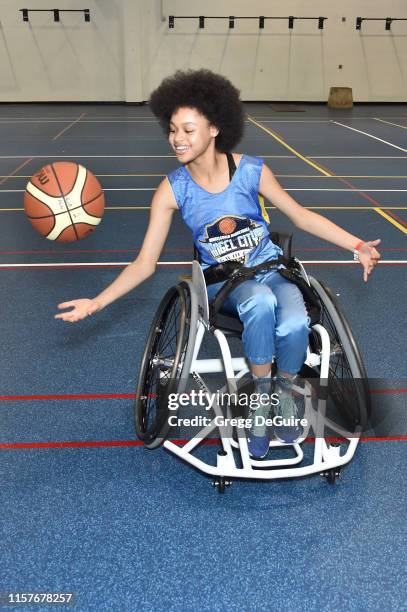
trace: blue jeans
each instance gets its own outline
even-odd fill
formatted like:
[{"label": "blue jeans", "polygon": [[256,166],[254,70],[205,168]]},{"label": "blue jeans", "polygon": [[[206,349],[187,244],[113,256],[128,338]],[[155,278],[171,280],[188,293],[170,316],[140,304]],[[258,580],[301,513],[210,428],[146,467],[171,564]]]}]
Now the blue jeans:
[{"label": "blue jeans", "polygon": [[[256,279],[244,281],[229,294],[223,304],[222,312],[226,314],[237,314],[242,322],[244,327],[242,339],[246,356],[252,364],[264,364],[272,361],[273,356],[275,356],[278,368],[283,371],[293,374],[297,374],[305,360],[309,331],[309,320],[302,295],[297,286],[284,278],[275,269],[264,273],[256,274]],[[207,287],[209,300],[211,300],[219,290],[223,283],[216,283]]]}]

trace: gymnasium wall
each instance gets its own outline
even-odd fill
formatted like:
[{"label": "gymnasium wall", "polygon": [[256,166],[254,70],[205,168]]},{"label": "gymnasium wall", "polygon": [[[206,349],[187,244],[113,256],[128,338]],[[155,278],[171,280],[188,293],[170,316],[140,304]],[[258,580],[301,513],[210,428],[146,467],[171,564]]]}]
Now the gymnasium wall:
[{"label": "gymnasium wall", "polygon": [[[407,101],[407,21],[392,22],[391,31],[385,31],[384,21],[363,22],[361,32],[355,29],[356,17],[407,17],[406,0],[341,0],[340,4],[331,0],[204,0],[52,0],[0,0],[0,101],[123,101],[134,102],[147,100],[151,91],[163,78],[178,69],[206,67],[225,74],[240,88],[244,100],[326,101],[331,86],[352,86],[355,101]],[[198,20],[176,20],[174,29],[167,28],[169,15],[226,15],[327,17],[322,31],[318,29],[317,21],[295,21],[293,30],[289,30],[287,20],[266,21],[264,29],[260,31],[257,20],[236,20],[234,30],[229,29],[227,20],[206,20],[204,29],[199,29]],[[91,21],[86,24],[82,13],[61,13],[61,23],[53,23],[53,12],[29,13],[29,22],[23,22],[20,8],[90,9]]]}]

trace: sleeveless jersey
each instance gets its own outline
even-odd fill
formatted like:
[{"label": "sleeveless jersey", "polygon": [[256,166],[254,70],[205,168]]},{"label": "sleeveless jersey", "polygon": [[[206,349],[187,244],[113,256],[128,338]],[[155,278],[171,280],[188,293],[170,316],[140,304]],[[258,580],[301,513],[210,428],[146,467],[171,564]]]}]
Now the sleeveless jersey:
[{"label": "sleeveless jersey", "polygon": [[194,181],[184,165],[169,173],[168,178],[183,220],[192,231],[194,243],[200,254],[202,267],[230,260],[239,261],[248,266],[253,266],[264,261],[275,258],[282,254],[282,250],[269,240],[269,219],[264,206],[260,200],[258,191],[263,162],[261,158],[243,155],[229,185],[221,193],[211,193],[205,190]]}]

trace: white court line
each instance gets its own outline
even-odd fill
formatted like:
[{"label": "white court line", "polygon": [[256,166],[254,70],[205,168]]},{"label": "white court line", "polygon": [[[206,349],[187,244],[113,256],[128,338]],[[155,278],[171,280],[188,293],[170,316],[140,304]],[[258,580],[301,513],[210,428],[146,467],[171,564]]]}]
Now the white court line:
[{"label": "white court line", "polygon": [[[250,113],[253,118],[260,121],[273,120],[277,122],[280,120],[276,119],[274,114],[265,116],[257,116],[252,113]],[[308,120],[310,122],[316,120],[327,120],[331,122],[335,120],[331,117],[323,116],[313,116],[312,120]],[[372,120],[377,118],[375,117],[361,117],[357,117],[353,116],[351,121],[364,120]],[[388,117],[404,118],[404,115],[398,114],[398,115],[390,116]],[[296,119],[289,120],[285,120],[281,117],[281,121],[289,121],[296,122]],[[306,120],[302,120],[298,119],[297,121],[306,121]]]},{"label": "white court line", "polygon": [[[56,153],[45,155],[0,155],[0,159],[19,159],[29,157],[33,159],[54,158],[58,155],[64,159],[80,159],[78,158],[87,159],[100,158],[104,159],[141,158],[141,159],[148,158],[170,158],[175,159],[176,155],[84,155],[80,154],[74,155],[66,155],[63,153]],[[263,155],[260,157],[271,159],[281,159],[279,158],[288,159],[297,159],[296,156],[290,155]]]},{"label": "white court line", "polygon": [[332,123],[343,127],[367,136],[371,138],[376,140],[407,153],[407,149],[404,148],[382,139],[367,132],[363,131],[357,129],[341,123],[336,121],[332,121]]},{"label": "white court line", "polygon": [[[357,193],[364,192],[368,193],[383,192],[400,192],[402,193],[407,192],[407,189],[365,189],[361,187],[351,189],[345,188],[284,188],[284,191],[291,192],[352,192]],[[103,191],[108,192],[125,191],[129,192],[134,191],[156,191],[157,187],[153,187],[151,188],[104,188]],[[25,193],[25,190],[16,190],[0,189],[0,193]]]},{"label": "white court line", "polygon": [[[68,119],[41,119],[11,120],[4,120],[0,118],[0,124],[12,124],[17,123],[21,124],[30,123],[63,123],[70,120]],[[126,119],[120,120],[116,119],[110,120],[100,119],[88,119],[80,122],[83,123],[154,123],[158,124],[158,121],[154,120],[150,120],[142,119],[144,120]]]},{"label": "white court line", "polygon": [[[113,191],[156,191],[156,187],[152,188],[108,188],[103,189],[104,192]],[[26,191],[24,190],[1,190],[0,188],[0,193],[23,193]]]},{"label": "white court line", "polygon": [[[126,262],[94,262],[48,263],[38,263],[0,264],[0,268],[35,268],[72,267],[81,267],[90,266],[94,267],[102,266],[117,267],[126,266],[133,262],[128,261]],[[351,260],[300,260],[304,264],[336,264],[359,265],[359,262]],[[182,265],[192,265],[192,260],[188,261],[157,262],[157,266],[161,266],[176,267]],[[407,260],[380,260],[379,264],[407,264]]]},{"label": "white court line", "polygon": [[[113,158],[169,158],[175,158],[175,155],[83,155],[79,154],[75,155],[66,155],[62,152],[61,154],[57,153],[59,155],[63,155],[64,158],[104,158],[108,159]],[[28,157],[41,159],[44,158],[55,158],[56,153],[45,155],[1,155],[0,159],[16,159]]]},{"label": "white court line", "polygon": [[374,118],[376,121],[393,126],[395,126],[399,128],[406,129],[407,129],[407,126],[405,126],[392,122],[378,118]]},{"label": "white court line", "polygon": [[[29,157],[33,159],[45,159],[49,158],[54,159],[57,155],[66,159],[123,159],[128,158],[132,159],[157,158],[171,158],[175,159],[176,155],[85,155],[79,153],[75,155],[67,155],[64,153],[55,153],[43,155],[32,155],[28,154],[20,155],[0,155],[0,159],[19,159]],[[308,159],[390,159],[406,159],[407,155],[389,156],[391,155],[379,156],[360,155],[354,156],[347,155],[343,156],[336,156],[324,155],[322,156],[304,156]],[[294,155],[260,155],[259,156],[265,159],[293,159],[297,161],[298,157]]]},{"label": "white court line", "polygon": [[406,159],[407,157],[402,155],[396,156],[392,156],[388,155],[384,156],[364,156],[359,155],[355,156],[310,156],[307,158],[312,159]]},{"label": "white court line", "polygon": [[[64,121],[74,120],[76,116],[42,116],[38,117],[32,116],[29,119],[25,116],[1,116],[0,114],[0,119],[9,120],[22,120],[20,121],[28,120],[26,121],[35,120],[48,120],[52,121],[57,120],[66,120]],[[105,116],[101,115],[87,115],[89,119],[105,119],[132,119],[151,120],[155,119],[151,116],[134,116],[112,115]]]},{"label": "white court line", "polygon": [[[150,123],[159,124],[158,120],[150,119],[134,119],[124,118],[122,119],[87,119],[80,122],[83,123]],[[0,124],[8,124],[45,123],[63,123],[69,120],[71,118],[61,119],[20,119],[14,120],[4,119],[0,117]],[[299,120],[301,121],[283,120],[280,121],[276,120],[265,120],[265,122],[271,122],[282,123],[286,122],[303,123],[330,123],[332,120],[325,120],[307,121]],[[245,123],[250,123],[250,120],[245,120]]]},{"label": "white court line", "polygon": [[[330,123],[333,121],[330,119],[325,119],[303,120],[299,120],[277,119],[261,119],[257,118],[259,120],[260,120],[264,123]],[[254,115],[253,114],[253,118],[256,119]]]},{"label": "white court line", "polygon": [[[76,116],[32,116],[28,118],[27,116],[0,116],[0,122],[31,122],[35,121],[44,122],[48,121],[51,122],[75,120]],[[152,116],[139,116],[107,115],[88,115],[88,121],[102,121],[106,120],[107,122],[117,120],[118,122],[132,120],[149,122],[153,121],[157,123],[159,121]],[[259,120],[271,122],[299,122],[303,123],[326,122],[333,122],[332,118],[325,116],[314,116],[313,118],[305,119],[292,119],[276,118],[275,115],[259,116],[251,115]],[[352,121],[356,120],[379,119],[376,117],[352,117]],[[402,115],[389,116],[389,117],[402,118]]]}]

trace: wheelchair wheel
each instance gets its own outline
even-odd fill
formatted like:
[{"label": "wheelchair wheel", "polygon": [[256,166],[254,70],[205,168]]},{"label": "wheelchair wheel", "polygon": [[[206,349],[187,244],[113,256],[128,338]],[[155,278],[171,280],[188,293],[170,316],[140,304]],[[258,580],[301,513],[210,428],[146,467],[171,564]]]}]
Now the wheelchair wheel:
[{"label": "wheelchair wheel", "polygon": [[136,393],[135,408],[135,424],[137,436],[144,442],[145,446],[151,449],[157,447],[163,442],[169,431],[168,418],[169,414],[168,403],[168,396],[178,391],[178,384],[182,373],[189,335],[191,311],[191,303],[189,287],[186,283],[182,283],[169,289],[162,300],[150,328],[146,345],[142,359]]},{"label": "wheelchair wheel", "polygon": [[[350,432],[360,432],[366,425],[370,411],[370,394],[366,372],[358,345],[354,337],[349,324],[334,294],[324,283],[310,276],[309,280],[312,287],[318,296],[321,303],[321,316],[320,323],[327,331],[330,337],[331,347],[328,382],[328,393],[337,411],[344,420],[344,424]],[[311,350],[317,353],[321,350],[319,334],[312,330],[310,337]]]}]

